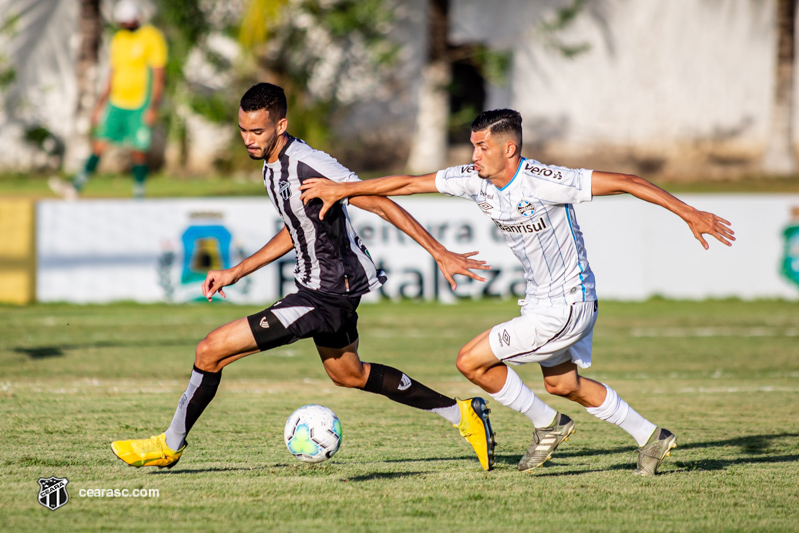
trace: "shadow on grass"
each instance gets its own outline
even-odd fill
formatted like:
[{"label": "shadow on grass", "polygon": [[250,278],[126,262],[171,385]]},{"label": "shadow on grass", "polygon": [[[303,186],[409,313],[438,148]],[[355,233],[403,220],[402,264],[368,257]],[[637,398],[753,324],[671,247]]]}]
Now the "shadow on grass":
[{"label": "shadow on grass", "polygon": [[62,357],[66,355],[64,351],[83,350],[97,348],[138,347],[182,346],[195,345],[200,339],[183,339],[155,340],[137,340],[139,339],[126,342],[119,342],[105,341],[93,343],[51,346],[25,347],[15,347],[10,351],[26,355],[32,359],[43,359],[51,357]]},{"label": "shadow on grass", "polygon": [[[704,442],[694,442],[681,445],[675,450],[678,455],[681,450],[709,450],[717,448],[739,448],[738,451],[717,451],[713,454],[725,453],[726,458],[713,458],[684,461],[677,460],[679,456],[667,459],[667,463],[678,469],[662,472],[658,475],[671,475],[694,471],[712,471],[723,470],[734,465],[791,463],[799,462],[799,454],[768,455],[768,449],[777,441],[784,439],[794,439],[799,437],[799,433],[782,433],[770,435],[756,435]],[[555,457],[533,473],[534,477],[561,476],[572,476],[616,470],[634,470],[636,458],[634,445],[597,450],[588,450],[565,452],[556,452]],[[277,468],[296,468],[296,465],[276,465],[248,467],[222,467],[186,470],[161,470],[150,473],[152,475],[187,475],[217,472],[258,471]],[[572,467],[569,458],[585,458],[617,454],[625,454],[625,461],[602,468],[594,468],[563,471],[559,469]],[[394,479],[426,474],[426,472],[410,471],[366,474],[342,479],[343,482],[361,482],[379,479]],[[435,458],[424,458],[388,459],[381,461],[358,462],[358,464],[416,463],[448,461],[461,461],[475,458],[469,455]],[[496,454],[494,464],[505,464],[515,467],[522,454]],[[557,467],[558,471],[546,472],[553,467]],[[314,474],[325,475],[320,471]]]},{"label": "shadow on grass", "polygon": [[[294,470],[298,469],[296,465],[279,465],[250,467],[220,467],[180,470],[175,470],[161,469],[151,472],[150,475],[189,475],[213,473],[240,472],[272,470],[279,468]],[[412,471],[410,472],[380,472],[355,476],[341,479],[342,482],[364,482],[373,480],[388,479],[395,479],[423,475],[427,472],[420,472]],[[310,470],[297,473],[314,476],[315,475],[326,475],[327,471],[322,471],[322,468],[315,471]]]},{"label": "shadow on grass", "polygon": [[185,470],[171,470],[165,468],[150,472],[149,475],[188,475],[210,473],[235,472],[242,471],[240,472],[265,470],[268,467],[262,466],[255,467],[218,467],[197,469]]},{"label": "shadow on grass", "polygon": [[342,482],[363,482],[378,479],[396,479],[421,475],[427,474],[424,472],[387,472],[385,473],[375,473],[356,476],[341,479]]},{"label": "shadow on grass", "polygon": [[51,357],[59,357],[64,356],[63,349],[59,347],[49,346],[44,347],[28,348],[17,347],[12,350],[15,352],[24,354],[33,359],[41,359]]},{"label": "shadow on grass", "polygon": [[[676,458],[667,459],[671,464],[677,466],[680,470],[663,473],[668,475],[693,470],[723,470],[733,465],[754,464],[769,464],[799,462],[799,454],[770,455],[768,451],[778,440],[799,438],[798,433],[781,433],[770,435],[756,435],[739,437],[730,439],[680,444],[674,453],[678,454]],[[577,475],[610,470],[626,470],[634,467],[637,457],[634,453],[637,447],[618,447],[601,450],[592,450],[556,452],[554,458],[544,466],[568,466],[564,459],[593,457],[602,455],[627,454],[630,460],[601,469],[594,469],[564,472],[543,473],[538,476],[554,476]],[[677,460],[680,450],[710,450],[716,448],[738,448],[738,451],[714,451],[713,455],[724,454],[726,458],[711,458],[688,461]],[[520,455],[496,455],[495,462],[513,465],[518,463]],[[730,454],[738,457],[730,458]]]}]

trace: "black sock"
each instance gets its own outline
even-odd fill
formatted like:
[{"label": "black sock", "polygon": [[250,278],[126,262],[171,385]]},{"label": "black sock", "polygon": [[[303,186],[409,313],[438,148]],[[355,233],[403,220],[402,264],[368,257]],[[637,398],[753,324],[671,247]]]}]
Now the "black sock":
[{"label": "black sock", "polygon": [[363,390],[385,396],[396,402],[423,410],[431,411],[435,409],[446,408],[456,405],[456,400],[445,396],[410,378],[405,374],[395,368],[371,362],[370,374]]}]

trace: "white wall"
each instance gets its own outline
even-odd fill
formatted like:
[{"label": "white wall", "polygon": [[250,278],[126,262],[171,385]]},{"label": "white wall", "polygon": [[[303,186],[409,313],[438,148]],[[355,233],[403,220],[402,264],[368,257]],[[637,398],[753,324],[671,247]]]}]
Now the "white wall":
[{"label": "white wall", "polygon": [[[637,163],[660,173],[697,175],[700,164],[703,172],[720,172],[738,166],[754,165],[764,149],[770,120],[776,47],[775,3],[752,0],[682,0],[678,2],[613,0],[594,0],[587,3],[572,25],[554,34],[559,42],[568,45],[589,44],[590,50],[570,59],[553,47],[553,34],[542,31],[541,21],[554,19],[555,9],[569,2],[529,2],[514,0],[496,3],[489,12],[476,0],[454,0],[452,40],[458,42],[488,42],[493,48],[513,50],[514,59],[509,87],[491,89],[486,108],[510,106],[519,110],[524,118],[525,144],[530,154],[540,159],[542,149],[574,167],[576,160],[608,161],[631,171]],[[622,155],[629,155],[633,161],[624,161]]]},{"label": "white wall", "polygon": [[[199,281],[181,284],[184,247],[181,238],[189,226],[224,226],[232,235],[231,262],[257,251],[278,229],[280,222],[266,198],[125,201],[39,202],[37,213],[37,294],[40,301],[101,302],[120,300],[151,302],[167,300],[166,285],[172,286],[171,301],[185,301],[200,298]],[[731,249],[713,241],[706,252],[679,218],[664,210],[629,197],[602,198],[576,206],[578,220],[585,235],[589,261],[596,274],[599,298],[636,300],[658,295],[677,298],[700,299],[710,297],[771,298],[799,299],[799,288],[781,277],[779,272],[784,246],[783,229],[791,223],[791,208],[799,208],[799,195],[689,195],[683,199],[698,208],[711,211],[731,221],[738,239]],[[378,217],[350,207],[352,221],[376,263],[385,267],[390,277],[383,294],[390,297],[422,295],[447,301],[487,294],[511,297],[525,293],[520,264],[507,248],[496,227],[470,202],[442,197],[401,199],[400,203],[448,248],[461,252],[476,251],[496,269],[488,285],[462,278],[454,295],[422,248]],[[228,290],[228,300],[235,303],[267,304],[293,289],[293,260],[288,256],[282,265],[266,267]]]}]

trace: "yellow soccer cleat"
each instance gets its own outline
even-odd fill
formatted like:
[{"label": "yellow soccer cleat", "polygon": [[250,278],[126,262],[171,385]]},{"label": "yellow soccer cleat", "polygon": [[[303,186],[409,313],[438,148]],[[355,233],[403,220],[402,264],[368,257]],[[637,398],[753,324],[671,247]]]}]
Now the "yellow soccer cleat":
[{"label": "yellow soccer cleat", "polygon": [[487,471],[492,469],[494,465],[494,456],[495,440],[488,415],[490,411],[486,407],[486,401],[478,397],[462,400],[457,400],[461,415],[461,423],[456,426],[461,434],[475,450],[482,468]]},{"label": "yellow soccer cleat", "polygon": [[167,446],[165,434],[162,434],[145,439],[136,439],[117,441],[112,442],[112,451],[117,457],[129,465],[135,467],[152,466],[172,468],[177,464],[186,446],[185,442],[178,452],[173,450]]}]

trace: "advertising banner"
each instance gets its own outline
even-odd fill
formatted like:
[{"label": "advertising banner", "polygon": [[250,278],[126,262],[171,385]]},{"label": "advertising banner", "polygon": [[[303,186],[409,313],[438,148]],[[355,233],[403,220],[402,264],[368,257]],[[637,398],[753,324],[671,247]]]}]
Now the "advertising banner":
[{"label": "advertising banner", "polygon": [[[262,247],[283,225],[266,197],[217,199],[107,200],[70,202],[44,201],[37,205],[37,295],[39,301],[102,302],[125,300],[141,302],[184,302],[202,299],[200,286],[208,269],[228,268]],[[689,204],[731,220],[738,239],[731,249],[710,238],[710,250],[704,250],[681,219],[665,210],[630,197],[597,198],[592,202],[575,206],[600,298],[636,300],[656,295],[689,299],[737,297],[744,298],[799,298],[799,195],[691,195],[684,198]],[[472,202],[444,197],[399,198],[399,202],[437,239],[454,252],[475,251],[493,267],[483,284],[458,276],[458,288],[453,292],[426,251],[406,235],[373,214],[349,207],[351,221],[378,266],[387,272],[389,281],[379,292],[365,296],[365,302],[382,297],[435,299],[450,302],[465,298],[498,297],[523,297],[525,286],[522,267],[504,243],[502,232]],[[294,289],[292,252],[226,290],[230,303],[267,304]]]}]

